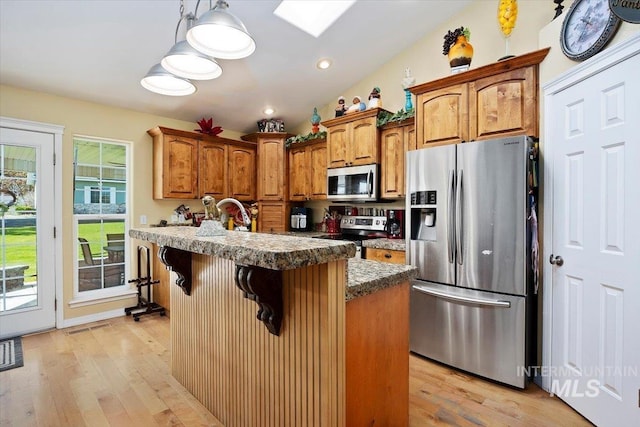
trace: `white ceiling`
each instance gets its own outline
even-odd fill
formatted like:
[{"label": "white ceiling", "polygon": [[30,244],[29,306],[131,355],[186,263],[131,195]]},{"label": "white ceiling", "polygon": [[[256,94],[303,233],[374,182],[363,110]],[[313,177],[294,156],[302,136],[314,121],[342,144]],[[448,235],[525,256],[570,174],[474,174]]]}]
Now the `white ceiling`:
[{"label": "white ceiling", "polygon": [[[262,110],[268,104],[276,109],[275,116],[293,127],[307,120],[314,106],[323,106],[414,43],[467,5],[471,0],[359,0],[323,34],[317,39],[274,15],[279,0],[228,0],[230,12],[242,20],[256,41],[256,52],[248,58],[237,60],[218,60],[223,69],[223,75],[216,80],[194,82],[198,89],[194,96],[170,97],[147,92],[139,83],[150,67],[158,62],[174,43],[175,28],[179,18],[179,0],[0,0],[0,83],[192,122],[213,116],[215,125],[245,133],[257,131],[256,121],[263,117]],[[330,57],[334,64],[330,70],[319,71],[314,65],[320,57]],[[185,0],[185,12],[194,12],[197,0]],[[197,15],[206,11],[210,1],[202,0]],[[185,34],[182,26],[179,38]]]}]

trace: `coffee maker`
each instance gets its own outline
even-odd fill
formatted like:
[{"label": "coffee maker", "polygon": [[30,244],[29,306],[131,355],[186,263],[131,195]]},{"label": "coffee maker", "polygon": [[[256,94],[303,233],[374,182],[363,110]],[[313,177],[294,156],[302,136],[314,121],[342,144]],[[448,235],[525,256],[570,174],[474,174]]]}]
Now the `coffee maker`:
[{"label": "coffee maker", "polygon": [[392,239],[404,239],[404,227],[405,211],[402,209],[387,209],[387,219],[386,224],[387,238]]},{"label": "coffee maker", "polygon": [[290,231],[311,231],[312,229],[311,209],[304,207],[292,207],[291,211],[290,220]]}]

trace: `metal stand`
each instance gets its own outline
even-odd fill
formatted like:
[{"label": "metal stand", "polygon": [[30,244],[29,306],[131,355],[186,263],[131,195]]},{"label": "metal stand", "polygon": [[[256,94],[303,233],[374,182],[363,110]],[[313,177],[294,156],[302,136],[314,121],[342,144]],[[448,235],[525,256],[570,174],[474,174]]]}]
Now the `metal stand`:
[{"label": "metal stand", "polygon": [[[136,283],[137,288],[138,302],[136,306],[125,308],[125,315],[132,315],[134,321],[139,321],[140,316],[148,314],[158,313],[162,316],[166,315],[165,308],[151,301],[151,285],[159,283],[159,280],[151,280],[151,263],[149,257],[149,248],[145,246],[138,246],[137,251],[138,274],[138,278],[129,280],[128,283]],[[142,277],[142,252],[145,252],[146,264],[146,276]],[[147,288],[147,294],[146,298],[142,296],[142,288],[146,286]]]}]

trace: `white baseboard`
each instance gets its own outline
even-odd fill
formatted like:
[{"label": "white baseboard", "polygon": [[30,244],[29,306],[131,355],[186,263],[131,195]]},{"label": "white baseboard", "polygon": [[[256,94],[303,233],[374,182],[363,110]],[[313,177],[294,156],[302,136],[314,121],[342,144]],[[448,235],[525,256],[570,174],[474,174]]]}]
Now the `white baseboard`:
[{"label": "white baseboard", "polygon": [[76,317],[68,319],[64,319],[62,323],[58,323],[56,326],[57,329],[61,329],[80,325],[93,322],[105,320],[122,316],[125,316],[124,308],[114,309],[115,310],[106,311],[85,316]]}]

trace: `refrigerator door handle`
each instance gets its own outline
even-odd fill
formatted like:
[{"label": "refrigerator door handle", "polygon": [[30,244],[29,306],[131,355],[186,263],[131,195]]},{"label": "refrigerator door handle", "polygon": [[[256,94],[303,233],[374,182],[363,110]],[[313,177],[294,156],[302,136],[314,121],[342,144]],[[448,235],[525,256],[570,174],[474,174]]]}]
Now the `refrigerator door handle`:
[{"label": "refrigerator door handle", "polygon": [[459,295],[455,295],[427,288],[422,286],[414,285],[413,289],[419,292],[447,300],[455,302],[467,303],[488,306],[502,308],[510,308],[511,304],[509,301],[494,300],[490,300],[479,298],[468,297]]},{"label": "refrigerator door handle", "polygon": [[458,172],[456,192],[456,200],[455,204],[456,212],[456,225],[455,229],[456,251],[456,258],[459,265],[463,265],[462,246],[463,221],[462,217],[463,213],[462,199],[463,183],[463,170],[459,170]]},{"label": "refrigerator door handle", "polygon": [[448,249],[449,262],[451,265],[454,261],[454,241],[455,237],[454,220],[455,214],[454,210],[455,178],[455,170],[450,170],[450,179],[448,191],[449,199],[449,205],[448,210],[449,214],[447,219]]}]

